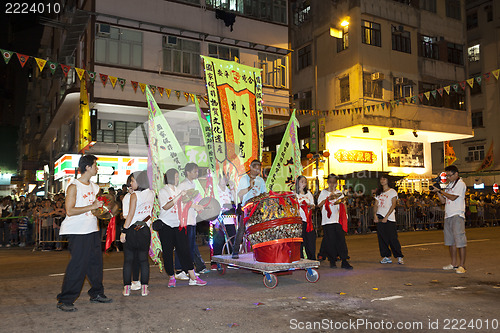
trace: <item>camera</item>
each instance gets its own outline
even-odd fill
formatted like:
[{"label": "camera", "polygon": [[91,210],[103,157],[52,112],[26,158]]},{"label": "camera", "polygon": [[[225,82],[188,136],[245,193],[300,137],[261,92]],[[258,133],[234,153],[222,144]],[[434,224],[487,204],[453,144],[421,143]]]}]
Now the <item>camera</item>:
[{"label": "camera", "polygon": [[433,183],[433,184],[429,186],[430,190],[433,190],[434,188],[441,189],[440,183],[441,185],[441,179],[439,175],[438,176],[430,180],[435,183]]}]

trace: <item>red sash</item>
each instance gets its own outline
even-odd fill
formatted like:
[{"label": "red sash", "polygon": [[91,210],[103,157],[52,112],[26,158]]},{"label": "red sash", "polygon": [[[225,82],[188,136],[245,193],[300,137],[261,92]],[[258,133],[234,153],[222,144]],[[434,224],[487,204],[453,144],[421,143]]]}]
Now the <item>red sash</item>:
[{"label": "red sash", "polygon": [[345,233],[346,232],[347,234],[348,228],[348,221],[346,208],[344,204],[345,203],[340,203],[339,206],[339,222],[341,225]]},{"label": "red sash", "polygon": [[310,210],[305,200],[301,203],[300,207],[303,211],[305,214],[307,219],[307,223],[306,232],[310,232],[313,231],[312,214],[312,210]]},{"label": "red sash", "polygon": [[114,241],[116,236],[116,217],[113,216],[110,220],[110,221],[107,227],[106,238],[105,247],[105,251],[106,251],[110,248]]},{"label": "red sash", "polygon": [[325,201],[324,207],[325,205],[325,209],[327,212],[327,217],[330,218],[332,214],[330,207],[330,202],[328,198]]}]

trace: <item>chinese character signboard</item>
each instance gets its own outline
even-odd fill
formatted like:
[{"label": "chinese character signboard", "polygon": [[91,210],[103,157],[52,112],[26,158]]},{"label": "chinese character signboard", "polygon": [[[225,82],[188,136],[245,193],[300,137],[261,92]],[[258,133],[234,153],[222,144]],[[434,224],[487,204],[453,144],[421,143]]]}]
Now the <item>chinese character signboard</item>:
[{"label": "chinese character signboard", "polygon": [[223,165],[226,170],[231,169],[230,174],[240,176],[248,170],[250,162],[255,159],[261,159],[263,140],[263,124],[262,91],[261,70],[233,62],[203,56],[205,75],[207,86],[207,91],[209,102],[215,160],[219,165]]},{"label": "chinese character signboard", "polygon": [[312,120],[310,124],[310,142],[309,149],[310,147],[310,152],[317,152],[318,150],[318,133],[317,124],[316,120]]},{"label": "chinese character signboard", "polygon": [[326,142],[325,136],[326,126],[326,118],[320,118],[318,121],[318,151],[321,152],[325,150]]}]

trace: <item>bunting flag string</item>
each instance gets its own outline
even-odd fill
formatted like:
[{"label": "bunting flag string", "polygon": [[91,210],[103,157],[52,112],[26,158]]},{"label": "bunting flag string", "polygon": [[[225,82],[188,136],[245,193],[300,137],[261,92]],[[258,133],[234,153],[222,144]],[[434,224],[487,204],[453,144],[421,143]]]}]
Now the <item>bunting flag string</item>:
[{"label": "bunting flag string", "polygon": [[[361,107],[355,107],[344,109],[326,110],[296,110],[298,114],[316,114],[333,115],[357,113],[374,111],[391,107],[393,108],[398,106],[412,103],[417,105],[417,95],[420,103],[424,103],[424,97],[429,101],[431,95],[437,99],[437,92],[442,98],[445,93],[449,95],[452,92],[458,93],[459,86],[464,91],[467,85],[473,90],[475,84],[481,85],[484,79],[488,84],[492,75],[498,82],[500,74],[500,69],[496,69],[486,73],[443,87],[411,96],[407,96],[390,101],[385,101],[372,105],[368,105]],[[39,58],[0,48],[5,64],[8,64],[15,53],[23,69],[30,58],[34,58],[41,73],[47,66],[53,76],[59,65],[66,78],[73,68],[77,74],[79,79],[83,81],[85,72],[86,72],[91,84],[94,84],[96,76],[98,73],[44,59]],[[169,100],[172,90],[165,88],[129,80],[135,93],[139,85],[144,95],[146,86],[149,87],[153,96],[158,91],[162,98],[165,92]],[[120,78],[103,73],[99,73],[102,84],[105,88],[108,78],[113,88],[119,83],[123,92],[127,81],[126,79]],[[177,90],[173,90],[179,102],[180,96],[183,95],[188,103],[190,99],[194,104],[195,98],[201,100],[201,97],[208,106],[209,96]],[[291,110],[287,108],[283,108],[266,106],[266,111],[274,114],[289,115]]]}]

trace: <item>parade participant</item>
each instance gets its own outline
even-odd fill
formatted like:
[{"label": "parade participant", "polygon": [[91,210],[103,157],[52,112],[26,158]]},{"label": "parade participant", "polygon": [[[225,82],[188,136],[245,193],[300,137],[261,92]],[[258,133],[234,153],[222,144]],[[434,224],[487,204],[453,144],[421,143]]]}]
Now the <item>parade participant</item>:
[{"label": "parade participant", "polygon": [[[342,201],[344,197],[343,193],[336,189],[337,185],[337,176],[334,174],[329,174],[327,180],[328,188],[321,191],[321,192],[318,198],[318,205],[322,210],[322,225],[324,233],[325,254],[329,257],[331,268],[336,268],[336,260],[338,256],[342,261],[341,268],[348,269],[352,269],[353,268],[347,260],[348,256],[348,250],[345,238],[345,231],[340,223],[347,223],[344,219],[346,219],[346,213]],[[341,203],[343,208],[341,210]]]},{"label": "parade participant", "polygon": [[189,247],[188,235],[185,228],[180,228],[179,210],[182,208],[180,200],[182,196],[186,194],[185,190],[180,191],[177,186],[179,181],[179,172],[175,169],[169,169],[164,176],[164,182],[166,185],[160,190],[158,195],[161,208],[159,218],[162,224],[158,231],[159,236],[162,246],[163,259],[166,272],[169,277],[168,287],[176,287],[176,279],[174,270],[173,255],[174,248],[183,270],[188,272],[190,286],[203,286],[208,284],[195,275],[193,263]]},{"label": "parade participant", "polygon": [[301,246],[301,257],[303,257],[304,248],[307,259],[315,260],[316,242],[316,235],[313,228],[312,215],[314,207],[314,198],[307,185],[307,178],[301,175],[297,177],[295,184],[295,191],[300,207],[300,215],[302,219],[302,234],[303,242]]},{"label": "parade participant", "polygon": [[58,301],[57,308],[63,311],[70,312],[78,310],[73,304],[80,294],[86,276],[92,287],[88,292],[91,303],[109,303],[113,300],[104,296],[103,277],[103,266],[101,244],[101,234],[98,228],[97,219],[90,211],[102,207],[103,203],[95,199],[99,190],[98,186],[89,179],[97,174],[97,158],[93,155],[85,155],[80,158],[79,163],[80,178],[75,180],[67,187],[65,200],[66,218],[61,224],[60,235],[67,235],[71,257],[66,269],[61,292],[57,297]]},{"label": "parade participant", "polygon": [[[131,291],[141,290],[141,283],[139,279],[140,277],[140,267],[137,256],[134,256],[132,266],[132,272]],[[131,183],[126,182],[128,183],[123,186],[127,187],[127,193],[123,196],[119,204],[121,208],[121,215],[123,222],[120,229],[123,229],[124,224],[126,219],[128,215],[128,208],[124,212],[123,205],[125,202],[125,207],[129,207],[130,201],[130,197],[134,190],[129,186],[126,185]],[[123,231],[119,230],[118,240],[120,240],[120,236]],[[126,212],[127,214],[123,213]]]},{"label": "parade participant", "polygon": [[[218,191],[220,199],[220,203],[222,207],[219,219],[219,226],[214,232],[213,255],[221,255],[222,253],[225,241],[225,235],[229,239],[236,234],[234,214],[236,214],[234,205],[236,196],[234,185],[234,182],[228,180],[227,176],[224,172],[219,179],[218,187]],[[228,252],[232,254],[232,246],[229,244]],[[226,233],[222,232],[225,228]]]},{"label": "parade participant", "polygon": [[123,281],[124,285],[123,296],[129,296],[131,289],[131,277],[134,264],[134,257],[140,268],[141,295],[146,297],[149,293],[148,287],[149,281],[149,266],[148,257],[151,240],[150,224],[151,214],[155,196],[153,191],[149,189],[149,183],[146,171],[132,173],[127,180],[127,185],[134,192],[123,201],[123,215],[127,216],[120,236],[120,240],[124,245]]},{"label": "parade participant", "polygon": [[266,187],[264,179],[260,177],[261,171],[261,162],[258,160],[253,160],[250,164],[250,170],[242,176],[238,185],[237,194],[241,203],[238,210],[240,213],[238,217],[238,227],[233,249],[232,259],[239,259],[239,249],[242,241],[245,228],[243,219],[243,215],[241,211],[244,205],[252,198],[266,192]]},{"label": "parade participant", "polygon": [[388,264],[392,263],[391,254],[391,250],[393,256],[398,259],[398,264],[404,264],[400,243],[398,238],[395,214],[395,210],[397,203],[398,195],[396,191],[389,186],[389,179],[385,176],[381,176],[379,181],[380,185],[377,189],[375,194],[374,221],[377,225],[377,232],[380,254],[383,259],[379,262],[382,264]]},{"label": "parade participant", "polygon": [[[198,195],[191,200],[189,208],[187,214],[187,230],[189,243],[189,247],[196,270],[197,273],[207,273],[211,270],[208,270],[196,244],[196,232],[197,216],[199,211],[203,210],[204,207],[198,204],[202,197]],[[195,190],[195,185],[194,181],[198,178],[199,169],[197,163],[187,163],[184,170],[186,178],[178,185],[179,191],[185,190],[186,192]],[[186,280],[189,279],[185,272],[181,271],[175,276],[179,279]],[[176,260],[175,265],[177,270],[179,270],[181,265],[178,257],[176,254]]]},{"label": "parade participant", "polygon": [[[443,267],[444,270],[450,270],[455,269],[455,273],[462,274],[466,272],[465,264],[466,256],[466,249],[467,241],[465,231],[465,201],[466,185],[460,177],[458,168],[454,165],[445,167],[445,171],[448,182],[447,187],[443,190],[434,186],[431,191],[436,192],[441,203],[445,205],[444,236],[444,244],[449,247],[451,263]],[[456,256],[458,251],[459,260]]]}]

